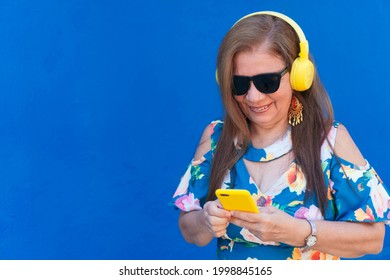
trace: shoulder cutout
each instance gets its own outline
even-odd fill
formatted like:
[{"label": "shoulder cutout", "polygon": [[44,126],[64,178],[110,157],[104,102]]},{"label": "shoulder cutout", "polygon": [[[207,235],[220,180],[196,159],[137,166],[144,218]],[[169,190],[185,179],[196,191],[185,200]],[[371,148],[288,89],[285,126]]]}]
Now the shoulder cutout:
[{"label": "shoulder cutout", "polygon": [[194,156],[194,161],[200,160],[202,156],[211,150],[211,136],[213,132],[213,124],[209,124],[204,130],[199,144],[197,148],[196,152]]},{"label": "shoulder cutout", "polygon": [[340,123],[337,129],[337,134],[336,136],[334,149],[337,156],[356,165],[362,166],[366,166],[366,162],[363,156],[350,135],[347,130],[345,126],[341,124]]}]

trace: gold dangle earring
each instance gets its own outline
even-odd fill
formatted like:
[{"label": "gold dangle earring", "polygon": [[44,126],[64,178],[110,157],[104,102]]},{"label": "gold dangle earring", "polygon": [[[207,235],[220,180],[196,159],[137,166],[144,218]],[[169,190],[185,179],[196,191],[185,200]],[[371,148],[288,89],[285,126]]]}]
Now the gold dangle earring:
[{"label": "gold dangle earring", "polygon": [[288,114],[288,121],[290,125],[295,126],[299,124],[303,121],[303,106],[296,96],[293,96],[291,102]]}]

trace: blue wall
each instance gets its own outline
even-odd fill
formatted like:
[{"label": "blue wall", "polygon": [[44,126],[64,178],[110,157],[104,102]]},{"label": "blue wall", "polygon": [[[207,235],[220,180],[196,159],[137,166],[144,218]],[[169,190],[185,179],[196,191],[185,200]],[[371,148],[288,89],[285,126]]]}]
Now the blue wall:
[{"label": "blue wall", "polygon": [[[288,14],[302,26],[310,43],[320,74],[333,102],[337,119],[345,124],[363,153],[374,166],[385,182],[390,186],[389,161],[387,112],[390,98],[388,87],[390,1],[279,1],[203,0],[195,1],[55,0],[51,1],[1,0],[0,8],[0,259],[214,259],[214,243],[202,249],[184,242],[177,227],[178,212],[169,208],[168,203],[186,166],[190,161],[204,127],[209,121],[221,117],[222,111],[217,87],[214,80],[215,60],[218,46],[224,34],[239,17],[256,10],[275,10]],[[381,255],[365,257],[390,259],[390,237],[387,228],[386,247]]]}]

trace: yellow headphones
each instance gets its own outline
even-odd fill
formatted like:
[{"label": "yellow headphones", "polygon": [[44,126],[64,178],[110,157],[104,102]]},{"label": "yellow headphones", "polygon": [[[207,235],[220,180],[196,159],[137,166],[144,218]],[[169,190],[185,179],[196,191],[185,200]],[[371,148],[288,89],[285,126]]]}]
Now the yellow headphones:
[{"label": "yellow headphones", "polygon": [[290,74],[290,83],[293,90],[299,91],[303,91],[307,90],[311,87],[314,77],[314,67],[313,63],[309,59],[309,45],[304,34],[302,30],[296,22],[290,18],[283,14],[277,12],[269,11],[262,11],[249,14],[243,17],[236,22],[233,26],[242,20],[252,16],[259,15],[263,14],[270,15],[277,17],[283,20],[293,27],[299,38],[300,42],[299,44],[300,48],[299,56],[293,62]]}]

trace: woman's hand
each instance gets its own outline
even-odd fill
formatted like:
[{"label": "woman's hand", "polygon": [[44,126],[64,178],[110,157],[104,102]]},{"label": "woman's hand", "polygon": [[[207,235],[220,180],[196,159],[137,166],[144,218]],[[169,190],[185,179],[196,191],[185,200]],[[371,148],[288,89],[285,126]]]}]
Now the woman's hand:
[{"label": "woman's hand", "polygon": [[223,209],[219,201],[207,201],[204,206],[203,209],[198,211],[182,212],[179,219],[179,226],[183,236],[187,242],[195,244],[199,246],[204,246],[210,243],[211,240],[215,237],[220,237],[226,234],[226,228],[228,227],[231,216],[230,212]]},{"label": "woman's hand", "polygon": [[237,211],[231,211],[232,218],[230,220],[231,223],[244,228],[248,230],[259,239],[264,242],[281,242],[289,244],[293,246],[303,246],[305,238],[310,234],[311,230],[309,223],[307,221],[295,218],[280,210],[272,206],[259,208],[259,213],[253,213]]},{"label": "woman's hand", "polygon": [[224,210],[218,200],[210,201],[205,204],[202,211],[203,213],[202,217],[203,217],[205,225],[209,232],[211,234],[215,237],[221,237],[226,234],[226,228],[228,227],[230,219],[231,219],[231,215],[230,211]]}]

